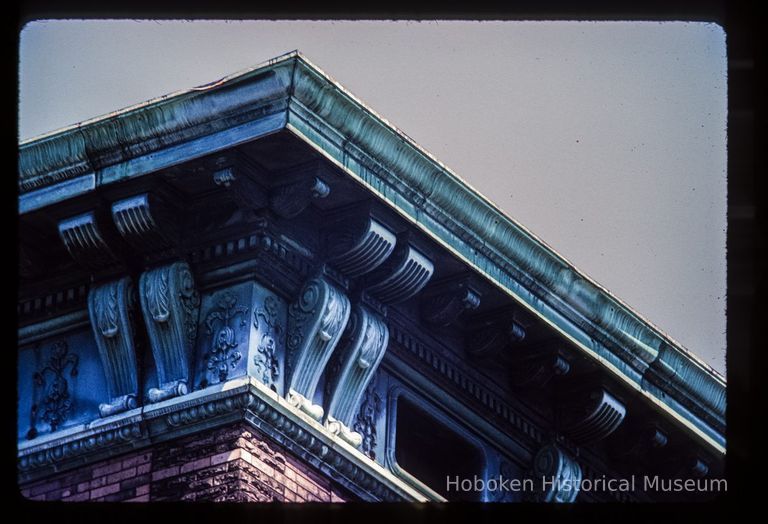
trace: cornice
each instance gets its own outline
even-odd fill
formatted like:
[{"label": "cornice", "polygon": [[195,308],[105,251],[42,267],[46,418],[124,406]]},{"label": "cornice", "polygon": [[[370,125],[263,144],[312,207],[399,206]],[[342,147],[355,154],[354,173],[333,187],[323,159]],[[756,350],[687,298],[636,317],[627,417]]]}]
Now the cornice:
[{"label": "cornice", "polygon": [[[282,129],[288,129],[389,204],[414,225],[567,338],[586,355],[595,360],[716,452],[725,453],[725,411],[726,383],[724,378],[580,271],[518,223],[507,216],[466,183],[296,51],[218,82],[158,99],[21,144],[19,168],[20,211],[32,210],[124,178],[145,174]],[[93,175],[93,185],[68,185],[63,194],[49,196],[57,184]]]}]

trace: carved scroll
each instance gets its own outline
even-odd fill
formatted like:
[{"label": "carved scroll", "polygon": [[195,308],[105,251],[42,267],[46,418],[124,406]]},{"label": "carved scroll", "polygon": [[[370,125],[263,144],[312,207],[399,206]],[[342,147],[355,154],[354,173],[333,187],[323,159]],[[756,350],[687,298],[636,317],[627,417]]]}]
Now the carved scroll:
[{"label": "carved scroll", "polygon": [[381,223],[368,215],[362,223],[352,217],[348,217],[335,226],[326,237],[326,243],[328,247],[328,263],[348,278],[353,278],[372,271],[381,265],[391,254],[395,248],[396,240],[395,234]]},{"label": "carved scroll", "polygon": [[158,374],[158,388],[151,388],[148,393],[149,402],[157,402],[169,398],[186,394],[191,377],[191,358],[197,331],[196,326],[200,301],[189,266],[184,262],[177,262],[170,265],[151,270],[142,274],[140,280],[140,296],[142,310]]},{"label": "carved scroll", "polygon": [[626,409],[624,405],[604,389],[600,388],[591,392],[585,397],[576,395],[573,400],[569,401],[562,406],[560,418],[563,431],[576,441],[582,444],[593,443],[607,437],[620,426],[626,414]]},{"label": "carved scroll", "polygon": [[91,211],[87,213],[66,219],[60,222],[58,228],[60,237],[69,253],[77,263],[89,269],[98,269],[117,261],[116,255],[108,245],[106,238],[98,225],[95,212]]},{"label": "carved scroll", "polygon": [[92,288],[89,293],[88,300],[90,319],[107,382],[111,402],[99,405],[100,416],[105,417],[137,407],[138,385],[138,373],[132,321],[132,312],[135,303],[135,299],[130,278],[126,277]]},{"label": "carved scroll", "polygon": [[573,503],[578,495],[582,472],[578,463],[571,457],[558,447],[552,444],[548,444],[541,448],[535,456],[533,466],[533,480],[535,486],[541,486],[536,498],[539,502]]},{"label": "carved scroll", "polygon": [[287,358],[289,387],[288,400],[318,420],[322,418],[323,409],[311,402],[321,375],[347,324],[350,314],[350,306],[348,298],[338,289],[321,278],[315,278],[308,281],[304,286],[297,301],[289,306],[288,317]]},{"label": "carved scroll", "polygon": [[383,266],[369,277],[370,281],[376,283],[366,288],[365,292],[382,303],[393,304],[405,301],[419,292],[425,287],[434,272],[434,265],[425,255],[406,242],[399,247]]},{"label": "carved scroll", "polygon": [[384,321],[363,306],[356,306],[347,329],[349,336],[349,342],[339,356],[341,364],[328,406],[328,414],[326,425],[331,431],[338,434],[354,446],[360,446],[364,436],[350,430],[366,387],[377,369],[385,353],[389,337],[389,331]]}]

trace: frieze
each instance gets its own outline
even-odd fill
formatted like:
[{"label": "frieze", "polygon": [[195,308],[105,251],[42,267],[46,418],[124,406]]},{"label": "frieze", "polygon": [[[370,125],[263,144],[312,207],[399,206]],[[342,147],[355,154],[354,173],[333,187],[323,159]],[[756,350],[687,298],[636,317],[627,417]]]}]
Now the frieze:
[{"label": "frieze", "polygon": [[99,412],[103,418],[136,407],[139,389],[139,384],[136,351],[134,343],[134,327],[132,313],[135,303],[135,293],[129,276],[91,288],[89,295],[89,313],[92,328],[107,382],[110,401],[99,405]]},{"label": "frieze", "polygon": [[144,272],[140,278],[140,295],[142,310],[158,375],[158,387],[148,390],[148,398],[150,402],[158,402],[174,396],[185,395],[191,383],[191,358],[197,335],[197,323],[200,300],[190,268],[184,261],[172,264]]},{"label": "frieze", "polygon": [[529,437],[536,442],[541,442],[543,438],[542,431],[535,424],[519,413],[497,394],[493,392],[481,383],[481,381],[468,375],[464,370],[433,350],[426,344],[422,343],[401,328],[395,323],[390,323],[391,336],[398,346],[404,348],[411,355],[421,361],[433,372],[439,373],[457,388],[474,398],[488,409],[488,411],[503,419],[516,429]]},{"label": "frieze", "polygon": [[279,313],[280,303],[274,295],[267,295],[263,300],[263,306],[255,308],[253,323],[260,337],[253,360],[257,377],[267,386],[275,390],[280,375],[280,365],[277,344],[285,344],[285,331],[279,320]]},{"label": "frieze", "polygon": [[73,309],[84,305],[86,301],[88,293],[88,287],[83,284],[51,292],[41,296],[20,301],[17,306],[17,313],[21,321],[51,314],[63,310]]},{"label": "frieze", "polygon": [[37,435],[36,425],[38,420],[48,424],[51,432],[55,432],[62,423],[71,413],[73,409],[69,383],[66,376],[77,377],[78,371],[79,355],[69,352],[69,346],[65,340],[55,342],[52,346],[49,357],[44,366],[35,372],[32,378],[33,382],[35,401],[32,405],[30,415],[30,428],[27,434],[27,439],[34,439]]},{"label": "frieze", "polygon": [[214,308],[207,313],[204,323],[206,329],[206,333],[210,338],[210,345],[208,350],[203,356],[207,378],[202,381],[203,388],[208,384],[226,381],[229,375],[230,369],[234,369],[243,357],[242,353],[238,349],[239,344],[236,331],[237,325],[241,328],[247,326],[249,307],[238,304],[238,296],[227,290],[216,299]]},{"label": "frieze", "polygon": [[354,431],[362,436],[362,440],[360,446],[360,450],[372,460],[376,460],[376,450],[378,442],[376,423],[382,413],[383,401],[377,390],[377,381],[378,373],[374,373],[373,377],[365,391],[352,427]]}]

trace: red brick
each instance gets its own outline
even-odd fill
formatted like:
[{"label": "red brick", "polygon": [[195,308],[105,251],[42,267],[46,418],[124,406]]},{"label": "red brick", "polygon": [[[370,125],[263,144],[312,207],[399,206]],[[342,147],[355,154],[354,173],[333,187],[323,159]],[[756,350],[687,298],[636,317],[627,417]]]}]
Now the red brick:
[{"label": "red brick", "polygon": [[140,496],[125,500],[125,502],[149,502],[150,499],[148,494]]},{"label": "red brick", "polygon": [[83,482],[78,484],[76,488],[78,493],[89,490],[90,488],[90,482]]},{"label": "red brick", "polygon": [[122,461],[118,461],[113,463],[98,467],[93,469],[93,478],[98,477],[116,473],[122,469]]},{"label": "red brick", "polygon": [[143,464],[138,466],[136,469],[137,475],[142,475],[150,472],[151,470],[152,464],[150,463],[146,463],[148,464]]},{"label": "red brick", "polygon": [[119,491],[119,484],[111,484],[91,491],[90,499],[94,499],[108,495]]},{"label": "red brick", "polygon": [[220,453],[210,457],[211,465],[217,465],[222,463],[231,461],[236,460],[241,458],[241,449],[236,449],[236,450]]},{"label": "red brick", "polygon": [[30,495],[34,497],[38,495],[44,494],[50,491],[61,488],[61,480],[54,480],[52,481],[48,481],[31,487],[30,491]]},{"label": "red brick", "polygon": [[141,486],[136,487],[136,495],[139,496],[145,495],[149,494],[150,488],[150,484],[146,484]]},{"label": "red brick", "polygon": [[89,485],[90,489],[95,489],[104,486],[106,483],[106,477],[98,477],[91,481]]},{"label": "red brick", "polygon": [[152,453],[144,453],[142,454],[127,458],[122,461],[122,468],[125,469],[149,463],[151,460]]},{"label": "red brick", "polygon": [[110,484],[122,481],[123,480],[137,476],[136,475],[136,470],[135,466],[130,468],[114,474],[107,477],[107,483]]},{"label": "red brick", "polygon": [[173,467],[166,468],[153,473],[152,474],[152,481],[162,480],[169,477],[174,476],[179,474],[179,466],[171,466]]},{"label": "red brick", "polygon": [[62,499],[62,501],[67,502],[77,502],[88,501],[90,496],[89,492],[81,492],[83,493],[78,493]]},{"label": "red brick", "polygon": [[347,502],[342,498],[336,493],[332,491],[331,492],[331,497],[330,501],[333,502]]},{"label": "red brick", "polygon": [[200,459],[183,465],[180,470],[180,473],[185,473],[199,469],[207,467],[211,465],[211,457],[205,457],[207,458]]}]

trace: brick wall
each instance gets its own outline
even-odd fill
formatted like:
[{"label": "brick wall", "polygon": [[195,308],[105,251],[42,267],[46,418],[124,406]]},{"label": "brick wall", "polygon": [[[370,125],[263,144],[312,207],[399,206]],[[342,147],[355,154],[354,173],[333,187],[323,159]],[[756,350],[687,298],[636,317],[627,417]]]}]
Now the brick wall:
[{"label": "brick wall", "polygon": [[329,479],[325,478],[280,447],[263,439],[252,429],[242,424],[216,429],[111,459],[20,486],[22,495],[32,500],[93,501],[117,501],[142,502],[172,500],[195,501],[266,501],[303,502],[307,501],[340,502],[349,497]]}]

